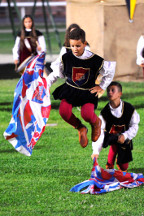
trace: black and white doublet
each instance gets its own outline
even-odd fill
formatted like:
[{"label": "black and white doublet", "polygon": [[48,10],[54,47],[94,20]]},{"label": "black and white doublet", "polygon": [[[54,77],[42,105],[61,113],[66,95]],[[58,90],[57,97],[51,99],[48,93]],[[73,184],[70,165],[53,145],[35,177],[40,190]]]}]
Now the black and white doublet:
[{"label": "black and white doublet", "polygon": [[106,128],[105,128],[107,132],[112,133],[122,133],[127,130],[128,130],[130,121],[132,116],[135,109],[131,104],[127,102],[123,102],[122,113],[121,117],[118,118],[113,115],[112,114],[110,110],[109,103],[107,104],[101,112],[101,114],[106,122]]},{"label": "black and white doublet", "polygon": [[[122,114],[119,118],[112,115],[109,104],[107,104],[101,112],[101,114],[104,119],[106,123],[106,125],[105,129],[107,133],[114,134],[119,134],[123,133],[129,129],[129,125],[133,114],[135,109],[132,105],[126,102],[123,102],[122,113]],[[118,164],[125,163],[132,161],[132,153],[131,151],[133,148],[131,139],[129,142],[125,142],[124,144],[115,143],[111,143],[118,145],[118,155],[117,162]],[[103,145],[104,146],[106,145],[105,140],[106,140],[105,138]]]},{"label": "black and white doublet", "polygon": [[81,106],[86,103],[93,103],[97,108],[98,99],[95,95],[90,93],[89,89],[95,86],[95,81],[99,73],[99,70],[102,68],[103,64],[103,58],[95,54],[91,55],[90,58],[82,59],[81,59],[77,57],[70,51],[69,52],[65,54],[62,56],[63,68],[64,68],[63,73],[64,77],[66,77],[66,82],[62,85],[57,88],[53,93],[54,98],[57,99],[66,99],[68,103],[72,104],[74,106]]}]

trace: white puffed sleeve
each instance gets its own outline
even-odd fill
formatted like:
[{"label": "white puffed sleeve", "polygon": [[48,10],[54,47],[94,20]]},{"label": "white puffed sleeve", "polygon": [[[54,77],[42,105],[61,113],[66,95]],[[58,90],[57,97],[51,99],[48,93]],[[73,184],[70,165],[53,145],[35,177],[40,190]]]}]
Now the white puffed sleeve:
[{"label": "white puffed sleeve", "polygon": [[20,42],[20,37],[17,36],[15,42],[14,46],[12,50],[13,56],[13,60],[19,60],[19,56]]},{"label": "white puffed sleeve", "polygon": [[37,49],[38,54],[42,53],[40,52],[45,52],[46,54],[46,44],[45,39],[43,35],[42,35],[38,37],[38,41],[40,48],[41,46],[41,51],[38,51]]},{"label": "white puffed sleeve", "polygon": [[55,71],[57,69],[57,65],[61,62],[62,55],[66,53],[66,48],[64,47],[62,47],[60,51],[60,53],[56,60],[52,62],[50,66],[53,71]]},{"label": "white puffed sleeve", "polygon": [[50,88],[53,83],[57,81],[58,78],[64,78],[63,71],[63,65],[62,61],[58,62],[59,61],[55,62],[55,66],[54,64],[52,68],[53,70],[54,71],[50,73],[47,78],[47,83],[49,87]]},{"label": "white puffed sleeve", "polygon": [[109,61],[104,61],[104,63],[102,69],[100,71],[101,76],[102,74],[102,79],[100,85],[99,85],[103,90],[107,90],[106,89],[108,86],[112,81],[115,73],[116,67],[116,63],[114,60],[113,62]]},{"label": "white puffed sleeve", "polygon": [[102,149],[104,138],[104,133],[106,124],[104,119],[101,114],[99,117],[101,120],[101,133],[97,141],[96,142],[92,142],[92,146],[93,154],[98,154],[99,156],[99,154]]},{"label": "white puffed sleeve", "polygon": [[144,58],[142,56],[142,52],[144,48],[144,36],[140,36],[140,37],[137,44],[137,49],[136,53],[137,51],[137,55],[136,64],[139,65],[144,64]]},{"label": "white puffed sleeve", "polygon": [[53,62],[52,62],[50,66],[53,72],[49,74],[49,76],[47,78],[47,83],[49,87],[50,88],[53,83],[57,81],[58,78],[64,78],[63,71],[62,55],[66,53],[66,48],[64,47],[62,47],[60,51],[60,53],[57,59]]},{"label": "white puffed sleeve", "polygon": [[136,110],[135,110],[131,118],[129,126],[129,129],[123,133],[123,134],[125,138],[125,141],[128,137],[129,140],[132,140],[136,135],[138,131],[139,126],[138,125],[140,121],[140,117]]}]

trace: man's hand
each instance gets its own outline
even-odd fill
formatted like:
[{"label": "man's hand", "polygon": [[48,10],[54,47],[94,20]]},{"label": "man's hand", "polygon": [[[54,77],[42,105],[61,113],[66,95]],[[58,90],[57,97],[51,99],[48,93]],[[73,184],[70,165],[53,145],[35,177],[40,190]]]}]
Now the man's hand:
[{"label": "man's hand", "polygon": [[123,134],[122,134],[118,136],[118,143],[123,144],[125,142],[125,138]]},{"label": "man's hand", "polygon": [[99,155],[97,154],[92,154],[91,157],[93,161],[94,158],[98,159]]},{"label": "man's hand", "polygon": [[92,94],[95,93],[97,94],[94,96],[98,96],[98,92],[99,93],[104,90],[98,85],[94,87],[93,87],[90,89],[89,89]]}]

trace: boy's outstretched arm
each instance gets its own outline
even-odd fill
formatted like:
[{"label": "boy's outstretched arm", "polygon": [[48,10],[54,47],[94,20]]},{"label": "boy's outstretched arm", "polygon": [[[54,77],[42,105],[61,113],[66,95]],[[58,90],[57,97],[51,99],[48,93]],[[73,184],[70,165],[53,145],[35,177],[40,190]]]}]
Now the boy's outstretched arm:
[{"label": "boy's outstretched arm", "polygon": [[101,133],[97,141],[96,142],[92,142],[92,148],[93,152],[91,156],[91,157],[93,161],[94,157],[98,158],[99,156],[99,154],[102,149],[104,138],[105,123],[105,122],[102,116],[100,114],[99,118],[100,118],[102,123],[101,126]]},{"label": "boy's outstretched arm", "polygon": [[94,158],[98,159],[99,155],[100,154],[92,154],[91,157],[93,161]]},{"label": "boy's outstretched arm", "polygon": [[57,59],[56,61],[51,64],[51,69],[52,67],[53,72],[50,73],[46,79],[47,81],[48,87],[50,88],[53,83],[57,81],[58,78],[64,78],[63,71],[63,66],[62,61],[59,60],[61,59]]},{"label": "boy's outstretched arm", "polygon": [[52,84],[56,82],[59,76],[56,76],[58,75],[54,72],[51,72],[46,79],[47,80],[47,84],[49,88],[50,88]]}]

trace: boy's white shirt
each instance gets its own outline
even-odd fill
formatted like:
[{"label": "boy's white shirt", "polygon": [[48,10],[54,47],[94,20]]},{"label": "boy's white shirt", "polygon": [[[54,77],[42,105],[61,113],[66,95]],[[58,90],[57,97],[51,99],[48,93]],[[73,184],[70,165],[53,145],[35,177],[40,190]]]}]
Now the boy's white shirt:
[{"label": "boy's white shirt", "polygon": [[[117,62],[104,61],[103,65],[100,71],[99,71],[102,76],[102,80],[99,86],[104,90],[106,90],[107,86],[110,84],[113,79],[115,73],[116,63]],[[57,78],[64,78],[63,71],[63,65],[61,55],[64,51],[64,47],[62,51],[61,49],[61,52],[58,58],[51,64],[51,69],[52,67],[53,72],[49,74],[48,78],[47,76],[47,81],[49,88],[50,88],[53,83],[56,82]],[[85,49],[84,53],[80,56],[76,56],[77,58],[82,59],[86,59],[92,56],[93,54],[93,53],[86,49]]]},{"label": "boy's white shirt", "polygon": [[[13,60],[19,60],[19,56],[20,44],[20,37],[18,36],[17,35],[14,46],[12,50],[13,56]],[[38,51],[37,49],[37,53],[40,54],[41,52],[45,52],[46,54],[46,44],[45,39],[43,35],[39,36],[38,37],[38,41],[40,48],[41,46],[41,51]],[[27,42],[27,38],[25,41],[26,45],[28,48],[31,48],[27,46],[31,46],[29,45],[31,44],[27,45],[29,44],[26,44],[30,42]],[[31,31],[31,29],[26,29],[26,31]]]},{"label": "boy's white shirt", "polygon": [[137,43],[137,48],[136,52],[137,56],[136,63],[138,65],[144,64],[144,58],[142,56],[142,52],[144,48],[144,36],[142,35],[141,35]]},{"label": "boy's white shirt", "polygon": [[[123,133],[122,133],[124,136],[126,141],[127,137],[130,140],[132,140],[136,135],[138,131],[138,125],[140,121],[140,117],[136,110],[134,110],[134,112],[131,118],[129,126],[129,129]],[[99,118],[100,118],[102,122],[101,129],[101,134],[99,138],[96,142],[92,142],[93,155],[94,154],[98,154],[99,156],[99,154],[102,149],[102,147],[104,139],[104,133],[106,125],[106,123],[102,115],[100,115]],[[120,103],[119,107],[115,108],[115,109],[111,107],[111,106],[109,103],[110,110],[113,116],[118,117],[116,118],[120,118],[122,114],[122,111],[123,103],[121,100]]]}]

